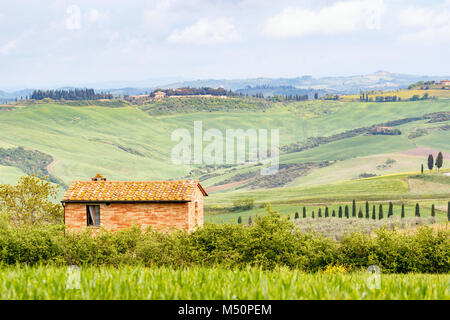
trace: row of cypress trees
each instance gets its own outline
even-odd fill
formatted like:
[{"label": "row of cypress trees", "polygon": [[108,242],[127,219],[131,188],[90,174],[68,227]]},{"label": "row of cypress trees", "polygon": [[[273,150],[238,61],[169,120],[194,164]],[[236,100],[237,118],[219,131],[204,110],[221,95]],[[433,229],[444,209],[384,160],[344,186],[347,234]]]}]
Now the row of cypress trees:
[{"label": "row of cypress trees", "polygon": [[[370,214],[370,207],[368,201],[366,201],[365,206],[365,213],[364,215],[361,206],[356,214],[356,203],[354,199],[353,201],[351,211],[352,211],[351,216],[354,218],[359,217],[357,218],[375,219],[384,219],[384,212],[383,205],[379,203],[378,212],[378,216],[377,213],[376,207],[374,204],[372,207],[372,211]],[[317,214],[317,218],[327,217],[350,218],[349,207],[347,204],[345,207],[339,206],[338,213],[333,209],[330,215],[329,207],[325,207],[323,215],[322,214],[322,208],[319,208]],[[388,208],[387,217],[390,217],[394,215],[393,204],[392,202],[389,202]],[[419,203],[416,203],[415,210],[415,217],[421,217]],[[307,212],[306,207],[302,207],[302,218],[307,218]],[[401,218],[405,218],[405,207],[402,203],[401,210]],[[448,203],[447,213],[448,221],[450,221],[450,200]],[[436,205],[432,204],[431,209],[431,216],[434,217],[435,215],[435,206]],[[295,211],[294,219],[299,219],[299,213]],[[316,218],[315,212],[313,209],[311,216],[313,219]],[[248,224],[251,225],[252,223],[252,217],[250,216],[248,220]],[[242,223],[242,218],[240,215],[237,222],[240,224]],[[287,218],[290,219],[290,216]]]},{"label": "row of cypress trees", "polygon": [[[372,207],[372,212],[370,215],[370,207],[368,201],[366,201],[365,206],[365,213],[364,215],[361,206],[357,214],[356,209],[356,204],[354,199],[352,205],[351,211],[352,210],[351,216],[354,218],[368,218],[377,219],[376,207],[374,204]],[[345,205],[344,209],[340,205],[337,214],[335,210],[332,211],[331,217],[346,218],[350,218],[349,207],[348,205]],[[328,207],[325,207],[325,213],[323,217],[322,213],[322,209],[319,207],[317,216],[318,218],[325,217],[325,218],[330,216]],[[384,219],[384,214],[383,205],[379,203],[378,212],[378,219]],[[389,202],[388,208],[387,217],[390,217],[394,215],[393,204],[392,202]],[[415,216],[420,218],[420,208],[419,203],[416,203],[415,210]],[[402,204],[401,209],[401,218],[405,218],[405,206],[406,205]],[[436,205],[432,204],[431,209],[431,216],[435,217],[435,206]],[[450,202],[448,202],[448,209],[447,212],[449,222],[450,220]],[[307,216],[305,207],[303,207],[303,218],[306,218]],[[311,218],[316,218],[314,210],[311,214]],[[299,218],[299,214],[300,213],[296,212],[294,218],[297,219]]]}]

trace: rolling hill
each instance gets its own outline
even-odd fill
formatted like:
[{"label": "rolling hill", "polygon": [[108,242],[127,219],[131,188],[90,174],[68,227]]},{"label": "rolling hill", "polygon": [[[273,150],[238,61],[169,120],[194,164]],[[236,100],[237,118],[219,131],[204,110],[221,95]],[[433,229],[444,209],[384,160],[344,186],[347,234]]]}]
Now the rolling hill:
[{"label": "rolling hill", "polygon": [[[412,83],[420,81],[440,80],[450,78],[450,75],[416,75],[393,73],[381,70],[370,74],[343,76],[314,77],[309,75],[305,75],[289,78],[270,78],[266,77],[235,79],[188,79],[181,77],[170,77],[156,78],[139,81],[108,81],[92,83],[79,83],[63,87],[54,87],[51,89],[93,88],[99,91],[108,92],[116,96],[121,95],[135,95],[144,94],[158,88],[164,89],[186,87],[211,87],[215,88],[222,87],[228,90],[238,91],[250,95],[257,93],[262,93],[266,96],[276,94],[303,94],[307,93],[311,96],[317,91],[321,97],[326,93],[351,94],[359,94],[361,90],[394,90],[408,87]],[[33,89],[9,92],[0,91],[0,102],[12,101],[31,94]]]},{"label": "rolling hill", "polygon": [[[301,202],[348,201],[352,198],[377,200],[409,198],[413,199],[448,198],[450,194],[447,180],[434,182],[432,192],[425,192],[416,178],[385,178],[379,177],[355,180],[364,176],[382,176],[404,172],[417,172],[429,153],[449,152],[450,100],[444,98],[433,100],[377,103],[373,102],[329,101],[322,100],[298,102],[272,102],[268,105],[260,99],[246,98],[212,99],[202,103],[196,98],[187,98],[138,106],[126,104],[117,106],[75,105],[54,102],[20,106],[0,113],[0,147],[6,149],[22,147],[30,152],[35,150],[54,159],[44,169],[64,187],[74,180],[87,179],[100,172],[110,180],[155,180],[189,178],[200,179],[205,187],[213,190],[205,203],[212,214],[214,206],[230,208],[234,199],[250,197],[259,205],[265,202],[271,202],[287,215]],[[190,165],[178,165],[171,162],[171,151],[177,142],[170,139],[174,130],[186,128],[193,134],[193,121],[202,121],[204,130],[215,128],[224,133],[226,129],[279,128],[281,146],[299,145],[312,139],[321,142],[304,150],[288,149],[280,154],[280,170],[277,175],[260,177],[261,164],[220,166]],[[0,183],[11,183],[25,171],[14,164],[0,167]],[[401,131],[400,135],[374,135],[363,129],[389,122]],[[450,168],[450,159],[445,158],[444,168]]]}]

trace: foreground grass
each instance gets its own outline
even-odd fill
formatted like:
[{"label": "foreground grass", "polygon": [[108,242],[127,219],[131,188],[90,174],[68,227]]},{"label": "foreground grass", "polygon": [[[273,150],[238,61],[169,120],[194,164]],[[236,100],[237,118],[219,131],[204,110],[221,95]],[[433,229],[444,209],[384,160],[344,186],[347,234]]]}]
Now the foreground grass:
[{"label": "foreground grass", "polygon": [[327,273],[305,274],[295,270],[280,269],[273,271],[264,271],[254,268],[243,270],[234,270],[219,268],[194,268],[182,270],[162,268],[122,267],[117,268],[103,267],[99,268],[91,267],[82,268],[74,272],[69,268],[49,266],[30,267],[22,266],[0,267],[0,299],[176,299],[449,299],[449,275],[408,274],[400,275],[380,275],[378,284],[375,277],[363,272],[344,274],[333,274]]}]

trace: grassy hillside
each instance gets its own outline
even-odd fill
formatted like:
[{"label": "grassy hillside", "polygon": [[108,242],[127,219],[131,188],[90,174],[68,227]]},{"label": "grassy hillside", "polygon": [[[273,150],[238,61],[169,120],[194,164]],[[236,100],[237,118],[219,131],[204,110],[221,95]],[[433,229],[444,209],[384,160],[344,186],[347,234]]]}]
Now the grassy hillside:
[{"label": "grassy hillside", "polygon": [[[438,89],[433,89],[426,90],[414,89],[409,89],[411,90],[403,89],[391,91],[377,92],[373,94],[369,94],[369,97],[375,98],[377,96],[396,96],[402,99],[402,100],[406,100],[411,98],[415,95],[422,97],[426,93],[428,93],[429,97],[436,97],[439,99],[450,99],[450,89]],[[359,101],[360,96],[357,94],[352,95],[344,95],[339,98],[345,101]]]},{"label": "grassy hillside", "polygon": [[442,150],[448,152],[450,152],[450,131],[447,131],[443,132],[434,132],[430,134],[416,139],[417,144],[420,145],[427,146],[436,149]]},{"label": "grassy hillside", "polygon": [[[301,185],[297,186],[292,186],[267,190],[241,190],[230,192],[222,192],[214,193],[211,197],[207,198],[207,203],[211,205],[224,205],[235,199],[246,198],[252,198],[257,202],[268,202],[270,198],[272,203],[285,202],[283,203],[295,202],[299,203],[310,202],[316,202],[351,201],[352,199],[367,200],[397,199],[408,198],[425,198],[442,195],[444,198],[450,196],[450,176],[434,173],[429,173],[428,169],[422,177],[419,172],[413,172],[400,174],[396,174],[360,179],[334,182],[334,183],[305,186]],[[425,187],[430,183],[436,183],[440,185],[440,189],[429,188]],[[425,186],[421,188],[411,186],[415,181],[419,181],[419,185]],[[441,173],[448,173],[450,169],[442,169]],[[430,179],[430,174],[434,179]],[[435,175],[440,177],[435,178]]]},{"label": "grassy hillside", "polygon": [[[313,210],[317,214],[320,207],[324,213],[325,205],[329,207],[331,216],[331,210],[338,210],[339,206],[351,205],[352,200],[356,200],[358,211],[360,206],[364,209],[366,200],[370,202],[370,210],[372,214],[372,205],[376,205],[376,211],[378,216],[378,205],[383,204],[386,215],[388,202],[393,201],[395,216],[399,216],[402,202],[406,207],[406,216],[414,216],[416,203],[420,202],[422,216],[430,216],[431,205],[435,203],[438,221],[447,221],[447,203],[450,198],[450,176],[426,173],[422,176],[418,173],[407,173],[403,174],[396,174],[370,178],[307,186],[296,186],[266,190],[248,191],[242,190],[227,192],[215,193],[206,198],[206,213],[209,214],[205,221],[235,223],[240,215],[246,224],[249,216],[253,217],[266,214],[265,204],[271,203],[272,209],[289,216],[293,219],[295,211],[302,215],[302,208],[306,206],[308,218]],[[247,198],[254,199],[256,205],[250,210],[233,210],[231,206],[234,200]],[[221,213],[227,206],[229,212]],[[450,171],[449,169],[441,171],[445,173]]]},{"label": "grassy hillside", "polygon": [[0,166],[0,184],[14,184],[17,180],[17,178],[25,174],[23,171],[18,168],[9,166]]},{"label": "grassy hillside", "polygon": [[[211,105],[196,106],[196,99],[176,99],[174,105],[118,106],[113,107],[85,105],[76,106],[47,103],[25,106],[0,113],[0,147],[7,148],[21,147],[42,152],[53,157],[54,161],[47,167],[50,173],[68,185],[72,180],[87,179],[99,172],[111,180],[138,180],[187,178],[189,171],[195,169],[193,178],[200,178],[206,187],[219,185],[225,181],[235,182],[237,173],[244,177],[261,167],[244,165],[210,171],[201,166],[176,165],[171,162],[171,151],[177,142],[171,140],[171,132],[184,127],[193,133],[193,121],[203,121],[203,129],[217,128],[225,135],[225,129],[263,129],[280,128],[280,146],[304,141],[311,137],[326,137],[350,130],[401,119],[422,116],[430,113],[442,111],[450,112],[450,100],[433,100],[409,102],[377,103],[318,101],[275,103],[258,109],[258,101],[242,100],[243,107],[239,109],[239,100],[233,100],[233,106],[214,98],[213,109],[206,111]],[[384,174],[418,170],[425,157],[401,154],[406,150],[423,146],[449,152],[448,137],[449,131],[442,129],[449,121],[431,123],[427,120],[416,120],[397,126],[403,133],[397,136],[371,135],[361,135],[327,143],[305,151],[282,154],[280,160],[281,176],[275,184],[258,183],[258,186],[284,186],[280,188],[250,191],[237,185],[212,193],[207,201],[208,205],[230,205],[232,200],[244,196],[251,197],[260,202],[287,203],[313,199],[348,200],[349,195],[375,199],[409,196],[413,194],[406,178],[384,179],[351,180],[365,173],[380,175]],[[2,166],[0,170],[0,182],[11,182],[24,172],[15,167]],[[448,191],[445,187],[436,193],[441,197]],[[321,161],[331,161],[325,166],[316,165]],[[421,135],[409,136],[421,129]],[[443,166],[448,168],[450,163],[446,159]],[[310,163],[307,170],[302,169],[305,163]],[[394,163],[386,164],[387,159],[393,159]],[[417,194],[425,198],[423,190]],[[184,102],[186,109],[179,112]]]}]

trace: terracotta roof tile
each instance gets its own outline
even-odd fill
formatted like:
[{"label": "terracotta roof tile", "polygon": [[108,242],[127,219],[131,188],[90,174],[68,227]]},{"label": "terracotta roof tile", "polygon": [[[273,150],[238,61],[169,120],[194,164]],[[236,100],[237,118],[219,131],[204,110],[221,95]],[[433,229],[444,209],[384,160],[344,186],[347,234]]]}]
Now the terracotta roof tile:
[{"label": "terracotta roof tile", "polygon": [[200,184],[198,180],[179,180],[177,181],[73,181],[63,198],[62,202],[81,201],[190,201],[195,188],[199,188],[204,195],[207,195],[203,188]]}]

